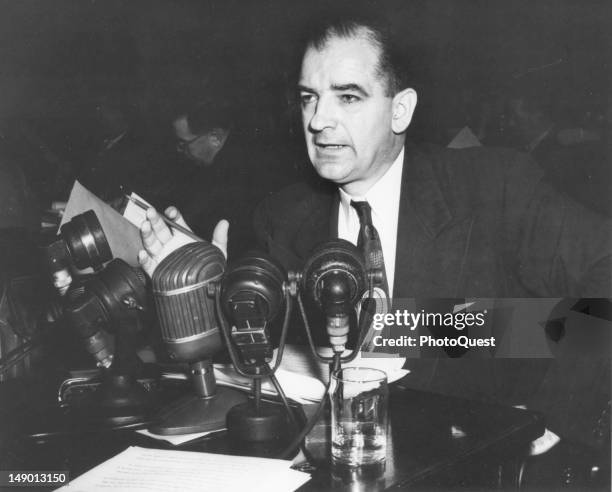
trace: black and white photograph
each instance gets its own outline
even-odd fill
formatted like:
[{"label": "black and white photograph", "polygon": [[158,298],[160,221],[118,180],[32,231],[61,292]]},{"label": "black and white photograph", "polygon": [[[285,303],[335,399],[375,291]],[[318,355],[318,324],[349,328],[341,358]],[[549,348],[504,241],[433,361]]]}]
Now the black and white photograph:
[{"label": "black and white photograph", "polygon": [[612,5],[609,1],[537,0],[0,0],[0,490],[87,492],[262,491],[611,491],[612,384],[612,87]]}]

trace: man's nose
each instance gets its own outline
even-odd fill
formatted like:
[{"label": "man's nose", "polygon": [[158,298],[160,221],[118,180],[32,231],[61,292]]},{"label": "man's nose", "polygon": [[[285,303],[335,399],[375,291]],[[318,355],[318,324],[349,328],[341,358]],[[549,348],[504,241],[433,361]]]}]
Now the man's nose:
[{"label": "man's nose", "polygon": [[322,98],[317,101],[317,103],[309,123],[310,130],[314,132],[320,132],[327,128],[332,128],[336,126],[336,117],[333,105],[329,100]]}]

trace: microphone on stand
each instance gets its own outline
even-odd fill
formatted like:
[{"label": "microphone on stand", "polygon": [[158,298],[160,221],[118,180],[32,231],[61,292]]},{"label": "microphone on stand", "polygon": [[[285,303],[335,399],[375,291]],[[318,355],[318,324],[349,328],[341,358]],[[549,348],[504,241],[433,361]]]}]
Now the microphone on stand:
[{"label": "microphone on stand", "polygon": [[[142,365],[136,354],[132,339],[138,327],[137,311],[145,310],[146,302],[145,276],[142,270],[133,268],[120,259],[114,259],[102,270],[87,280],[81,287],[70,291],[65,309],[66,317],[73,328],[105,370],[103,374],[103,383],[82,407],[85,411],[82,417],[85,422],[95,423],[109,427],[120,427],[141,425],[149,421],[152,408],[155,402],[155,396],[135,380],[142,370]],[[103,335],[107,332],[115,333],[114,348],[106,343]]]},{"label": "microphone on stand", "polygon": [[[45,309],[47,320],[54,323],[61,318],[64,313],[64,306],[83,291],[82,283],[89,277],[85,275],[78,276],[73,282],[73,270],[91,267],[96,271],[100,271],[103,265],[112,259],[112,253],[108,241],[95,212],[90,210],[76,216],[61,226],[60,234],[49,241],[47,240],[39,247],[46,272],[52,277],[54,286],[61,297],[49,302]],[[90,324],[89,328],[84,327],[80,333],[87,349],[95,358],[100,367],[110,367],[113,353],[113,337],[103,329],[99,330]]]},{"label": "microphone on stand", "polygon": [[93,356],[98,367],[107,369],[111,367],[114,356],[114,337],[108,332],[108,323],[102,318],[98,316],[100,309],[98,300],[90,296],[85,296],[85,285],[80,285],[75,287],[73,282],[72,288],[68,291],[61,314],[65,316],[72,329],[88,353]]},{"label": "microphone on stand", "polygon": [[[306,263],[301,273],[291,272],[288,277],[298,279],[297,299],[311,351],[316,360],[330,365],[330,378],[326,385],[325,394],[329,391],[331,383],[331,375],[340,370],[341,363],[353,360],[357,355],[366,332],[366,323],[359,323],[358,343],[352,354],[343,356],[352,326],[356,325],[355,306],[361,297],[366,287],[366,279],[373,274],[367,272],[362,252],[354,244],[342,239],[333,239],[322,244],[315,249]],[[326,329],[334,355],[329,357],[320,356],[316,349],[302,298],[302,294],[324,312],[326,320]],[[281,456],[286,459],[291,456],[322,415],[326,400],[323,397],[308,422],[285,449]]]},{"label": "microphone on stand", "polygon": [[152,289],[160,326],[162,340],[172,361],[189,363],[194,394],[186,397],[162,410],[159,416],[159,422],[150,428],[152,432],[165,435],[182,434],[215,430],[225,427],[226,412],[236,404],[245,401],[245,396],[238,391],[228,388],[217,388],[211,358],[224,348],[215,311],[214,291],[225,270],[225,259],[221,251],[210,243],[202,241],[187,244],[174,251],[161,261],[155,270],[152,279]]},{"label": "microphone on stand", "polygon": [[[98,366],[108,368],[112,364],[114,345],[114,339],[107,331],[104,323],[94,324],[86,312],[89,308],[83,304],[79,306],[74,301],[84,293],[84,285],[91,276],[87,275],[78,276],[73,282],[72,270],[76,268],[81,270],[91,267],[98,273],[106,263],[112,259],[112,253],[105,234],[95,212],[90,210],[76,215],[68,222],[62,225],[59,235],[41,245],[40,249],[46,269],[53,279],[53,283],[62,298],[50,303],[47,309],[48,319],[53,322],[62,317],[68,305],[74,315],[71,323],[83,341],[87,351],[95,357]],[[79,315],[78,311],[83,311],[83,316]]]},{"label": "microphone on stand", "polygon": [[[366,283],[366,271],[365,262],[362,254],[356,246],[343,239],[335,239],[318,246],[308,260],[303,270],[301,281],[301,291],[324,312],[326,319],[326,330],[334,353],[342,354],[345,349],[351,325],[350,321],[355,305],[361,297],[365,289]],[[304,320],[307,327],[307,320],[303,311]],[[313,337],[309,334],[309,341]]]},{"label": "microphone on stand", "polygon": [[223,312],[231,321],[230,339],[239,350],[243,364],[243,370],[248,370],[269,363],[273,355],[269,332],[269,323],[275,319],[284,303],[285,295],[283,285],[286,276],[281,267],[268,256],[259,254],[251,254],[239,260],[228,269],[221,283],[221,301]]},{"label": "microphone on stand", "polygon": [[[291,308],[290,294],[284,283],[286,276],[282,268],[266,255],[251,253],[234,264],[226,273],[221,283],[217,298],[223,333],[234,367],[238,373],[253,380],[253,399],[245,403],[233,407],[227,415],[227,424],[230,435],[244,441],[257,442],[280,438],[285,432],[287,419],[278,405],[266,404],[261,401],[261,380],[265,377],[270,378],[286,406],[287,414],[290,420],[295,421],[274,373],[281,361]],[[269,325],[279,313],[285,303],[285,317],[275,368],[270,367],[273,351],[269,330]],[[225,322],[225,316],[231,321],[229,328]]]}]

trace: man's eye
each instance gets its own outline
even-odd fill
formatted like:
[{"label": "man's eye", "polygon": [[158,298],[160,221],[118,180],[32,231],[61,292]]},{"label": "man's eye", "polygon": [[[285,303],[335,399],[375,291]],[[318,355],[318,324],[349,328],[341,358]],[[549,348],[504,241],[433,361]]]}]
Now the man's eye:
[{"label": "man's eye", "polygon": [[354,103],[360,100],[361,99],[357,96],[350,94],[344,94],[340,96],[341,102],[349,104]]},{"label": "man's eye", "polygon": [[313,94],[303,93],[304,94],[300,94],[300,101],[302,105],[306,105],[311,103],[315,101],[315,97]]}]

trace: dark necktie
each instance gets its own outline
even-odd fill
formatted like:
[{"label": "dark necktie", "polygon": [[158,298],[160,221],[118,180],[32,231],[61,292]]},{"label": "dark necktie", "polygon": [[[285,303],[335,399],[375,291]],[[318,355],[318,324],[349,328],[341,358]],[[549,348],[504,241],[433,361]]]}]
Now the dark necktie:
[{"label": "dark necktie", "polygon": [[[374,270],[380,272],[374,284],[374,305],[369,299],[370,293],[369,288],[365,294],[362,309],[369,310],[379,313],[386,313],[390,311],[389,292],[384,261],[382,246],[378,233],[372,222],[371,208],[367,201],[351,201],[351,205],[356,211],[360,221],[360,228],[357,245],[363,253],[365,259],[366,267],[369,271]],[[364,350],[371,350],[371,339],[374,334],[371,329],[364,342],[363,346]]]}]

